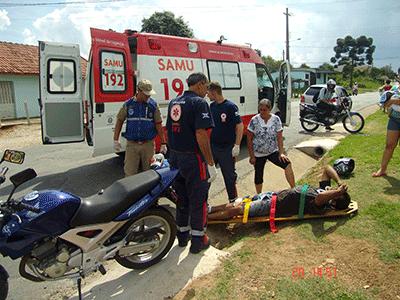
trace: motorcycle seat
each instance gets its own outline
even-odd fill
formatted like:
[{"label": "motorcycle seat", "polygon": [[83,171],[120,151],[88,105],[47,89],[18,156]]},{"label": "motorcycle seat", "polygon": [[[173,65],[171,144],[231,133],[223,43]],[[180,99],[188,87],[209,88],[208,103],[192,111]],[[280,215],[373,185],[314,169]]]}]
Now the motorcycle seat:
[{"label": "motorcycle seat", "polygon": [[106,223],[111,221],[126,210],[133,204],[139,200],[160,183],[160,176],[155,170],[149,170],[144,172],[118,180],[104,190],[102,194],[97,194],[81,200],[80,206],[71,220],[71,226],[74,227],[93,224]]}]

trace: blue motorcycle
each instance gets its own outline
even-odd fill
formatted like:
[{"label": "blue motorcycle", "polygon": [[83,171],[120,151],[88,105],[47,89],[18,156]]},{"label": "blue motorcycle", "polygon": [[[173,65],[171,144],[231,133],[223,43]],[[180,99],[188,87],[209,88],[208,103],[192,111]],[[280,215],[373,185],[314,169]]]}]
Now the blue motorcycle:
[{"label": "blue motorcycle", "polygon": [[[113,259],[126,268],[141,269],[147,268],[159,262],[169,251],[173,244],[176,234],[176,227],[174,218],[167,208],[158,204],[158,198],[165,197],[176,203],[176,195],[171,186],[179,171],[169,168],[168,161],[161,156],[156,157],[155,168],[139,174],[118,180],[109,187],[88,198],[80,198],[68,192],[55,190],[34,191],[15,201],[12,197],[18,187],[37,176],[33,169],[27,169],[14,175],[9,178],[14,186],[7,200],[0,204],[0,253],[13,259],[21,258],[19,270],[21,276],[35,282],[73,278],[77,280],[79,294],[81,298],[81,278],[97,270],[104,275],[106,271],[102,262]],[[6,150],[0,162],[23,163],[25,152]],[[0,184],[4,182],[8,167],[3,167],[0,173]]]}]

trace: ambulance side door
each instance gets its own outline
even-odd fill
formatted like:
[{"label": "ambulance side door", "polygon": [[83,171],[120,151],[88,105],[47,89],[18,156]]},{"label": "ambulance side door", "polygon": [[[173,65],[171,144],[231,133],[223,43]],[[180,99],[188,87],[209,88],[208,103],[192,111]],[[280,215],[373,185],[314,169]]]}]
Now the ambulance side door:
[{"label": "ambulance side door", "polygon": [[82,77],[79,45],[73,44],[65,44],[39,41],[39,71],[40,75],[39,92],[39,101],[41,118],[42,138],[43,144],[51,144],[75,142],[80,142],[84,140],[83,114],[82,95]]},{"label": "ambulance side door", "polygon": [[[128,39],[124,34],[115,32],[91,28],[91,66],[93,75],[91,79],[93,91],[91,100],[93,113],[92,123],[93,129],[93,143],[94,147],[93,156],[96,156],[113,153],[113,137],[117,114],[124,102],[134,96],[134,73]],[[121,143],[125,148],[125,139],[121,138]],[[125,132],[125,124],[121,131]]]},{"label": "ambulance side door", "polygon": [[288,61],[284,61],[281,65],[279,70],[278,91],[278,106],[280,113],[280,117],[283,125],[289,126],[291,117],[291,82],[290,65]]}]

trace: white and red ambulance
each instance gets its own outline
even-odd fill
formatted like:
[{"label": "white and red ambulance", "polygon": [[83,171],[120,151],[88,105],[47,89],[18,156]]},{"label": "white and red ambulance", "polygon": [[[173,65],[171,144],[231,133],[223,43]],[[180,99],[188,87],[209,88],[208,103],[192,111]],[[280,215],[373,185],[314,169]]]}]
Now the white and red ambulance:
[{"label": "white and red ambulance", "polygon": [[[220,42],[210,42],[194,39],[138,32],[130,30],[121,33],[91,28],[91,49],[88,60],[85,82],[83,85],[81,70],[79,45],[39,41],[40,73],[40,97],[42,124],[42,139],[44,144],[50,144],[86,141],[93,149],[93,156],[113,153],[113,134],[117,113],[125,101],[134,95],[137,82],[143,79],[149,79],[157,93],[154,97],[158,103],[165,122],[169,100],[183,93],[187,88],[186,79],[192,72],[203,72],[211,80],[217,81],[222,85],[224,96],[237,104],[245,126],[257,111],[258,101],[264,97],[274,101],[273,111],[279,114],[283,123],[288,126],[290,119],[290,102],[291,88],[289,67],[287,63],[282,64],[279,78],[274,82],[264,63],[255,50],[247,46],[227,44]],[[121,146],[125,146],[122,137]]]}]

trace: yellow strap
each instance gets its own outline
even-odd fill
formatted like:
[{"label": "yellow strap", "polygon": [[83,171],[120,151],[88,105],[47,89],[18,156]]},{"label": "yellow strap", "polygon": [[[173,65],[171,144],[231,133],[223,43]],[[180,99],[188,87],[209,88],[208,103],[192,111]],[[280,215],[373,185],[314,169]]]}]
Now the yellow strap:
[{"label": "yellow strap", "polygon": [[243,224],[247,223],[248,219],[249,210],[251,203],[251,201],[246,201],[245,204],[244,213],[242,221],[242,223],[245,223]]},{"label": "yellow strap", "polygon": [[252,200],[252,198],[248,197],[244,197],[242,201],[244,203],[250,203]]}]

